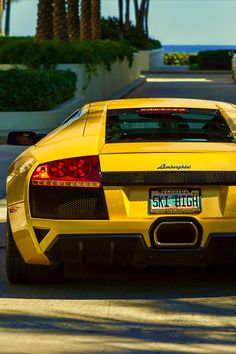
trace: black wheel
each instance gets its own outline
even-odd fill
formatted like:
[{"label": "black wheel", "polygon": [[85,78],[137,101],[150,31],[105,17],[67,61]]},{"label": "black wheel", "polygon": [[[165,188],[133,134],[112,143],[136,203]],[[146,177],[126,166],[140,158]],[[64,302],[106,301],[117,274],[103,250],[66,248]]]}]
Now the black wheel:
[{"label": "black wheel", "polygon": [[63,278],[63,265],[55,266],[34,265],[25,263],[15,243],[11,230],[9,222],[7,224],[6,247],[6,267],[7,275],[9,282],[16,284],[20,284],[38,283],[53,283],[61,281]]}]

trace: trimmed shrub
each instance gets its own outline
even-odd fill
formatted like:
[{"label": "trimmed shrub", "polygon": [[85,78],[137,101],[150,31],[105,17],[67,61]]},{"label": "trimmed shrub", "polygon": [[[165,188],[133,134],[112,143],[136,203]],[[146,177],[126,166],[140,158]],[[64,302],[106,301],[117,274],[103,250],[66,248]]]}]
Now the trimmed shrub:
[{"label": "trimmed shrub", "polygon": [[[125,32],[124,35],[124,39],[129,41],[131,45],[137,49],[142,50],[144,50],[157,49],[162,47],[160,41],[150,38],[145,34],[142,30],[138,29],[131,23],[130,28],[130,30]],[[120,34],[119,21],[117,17],[110,17],[106,18],[102,18],[101,22],[101,26],[102,38],[104,39],[108,39],[114,41],[120,41]]]},{"label": "trimmed shrub", "polygon": [[76,75],[70,71],[46,70],[26,70],[13,69],[5,71],[0,71],[0,111],[39,111],[48,110],[60,103],[74,96],[76,85]]},{"label": "trimmed shrub", "polygon": [[222,70],[231,70],[231,57],[229,54],[230,50],[210,50],[208,51],[203,51],[196,54],[190,53],[175,52],[165,53],[164,56],[164,64],[169,65],[190,65],[192,69],[199,69]]},{"label": "trimmed shrub", "polygon": [[109,39],[113,41],[119,41],[120,39],[120,35],[119,22],[118,18],[114,17],[109,17],[107,18],[102,18],[101,21],[101,35],[102,39]]},{"label": "trimmed shrub", "polygon": [[33,38],[29,38],[11,39],[0,38],[0,63],[5,64],[23,64],[32,69],[44,67],[45,68],[52,68],[59,63],[74,63],[85,64],[88,69],[94,69],[97,65],[104,64],[108,70],[115,61],[127,59],[131,65],[134,51],[128,41],[119,41],[121,42],[107,40],[83,41],[62,42],[57,40],[50,41],[46,41],[39,43],[34,43]]},{"label": "trimmed shrub", "polygon": [[228,50],[215,50],[203,51],[198,53],[197,62],[199,65],[200,69],[205,69],[216,70],[214,69],[221,70],[230,70],[231,68],[231,56],[229,55],[230,49]]},{"label": "trimmed shrub", "polygon": [[145,50],[158,49],[162,47],[160,41],[150,38],[142,31],[133,26],[131,26],[131,28],[129,32],[125,35],[125,39],[129,40],[130,42],[136,49],[141,50]]},{"label": "trimmed shrub", "polygon": [[196,63],[192,64],[191,64],[189,68],[191,69],[189,70],[199,70],[200,69],[198,64]]},{"label": "trimmed shrub", "polygon": [[179,52],[167,52],[169,53],[164,53],[164,64],[167,65],[189,65],[189,59],[192,54]]},{"label": "trimmed shrub", "polygon": [[198,54],[196,53],[192,53],[190,54],[189,55],[189,65],[193,65],[198,64]]}]

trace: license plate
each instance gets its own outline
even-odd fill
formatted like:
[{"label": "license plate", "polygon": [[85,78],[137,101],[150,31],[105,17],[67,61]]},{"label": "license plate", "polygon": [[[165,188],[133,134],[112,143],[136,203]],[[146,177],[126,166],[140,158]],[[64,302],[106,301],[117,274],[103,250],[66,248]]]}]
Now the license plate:
[{"label": "license plate", "polygon": [[179,213],[190,214],[197,213],[201,212],[201,193],[200,189],[182,188],[158,188],[160,189],[150,190],[149,205],[149,212],[159,214],[174,214]]}]

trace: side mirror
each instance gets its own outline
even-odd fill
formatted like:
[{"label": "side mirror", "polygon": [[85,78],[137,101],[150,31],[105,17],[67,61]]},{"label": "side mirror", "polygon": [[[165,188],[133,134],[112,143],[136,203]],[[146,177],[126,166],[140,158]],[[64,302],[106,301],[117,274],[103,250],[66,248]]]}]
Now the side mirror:
[{"label": "side mirror", "polygon": [[7,144],[12,145],[23,145],[28,146],[33,145],[36,143],[46,135],[47,134],[36,134],[35,132],[27,131],[17,131],[15,132],[11,132],[8,134],[7,143]]}]

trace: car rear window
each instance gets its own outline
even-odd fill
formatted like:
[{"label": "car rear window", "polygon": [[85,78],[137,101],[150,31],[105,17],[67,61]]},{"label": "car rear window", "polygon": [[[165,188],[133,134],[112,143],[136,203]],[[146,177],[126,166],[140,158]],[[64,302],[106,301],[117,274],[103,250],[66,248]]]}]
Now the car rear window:
[{"label": "car rear window", "polygon": [[234,137],[224,118],[218,110],[211,109],[179,108],[168,108],[161,107],[157,108],[118,109],[107,111],[106,132],[106,143],[134,142],[147,142],[151,141],[156,142],[174,141],[187,142],[221,142],[225,141],[230,142],[234,142]]}]

